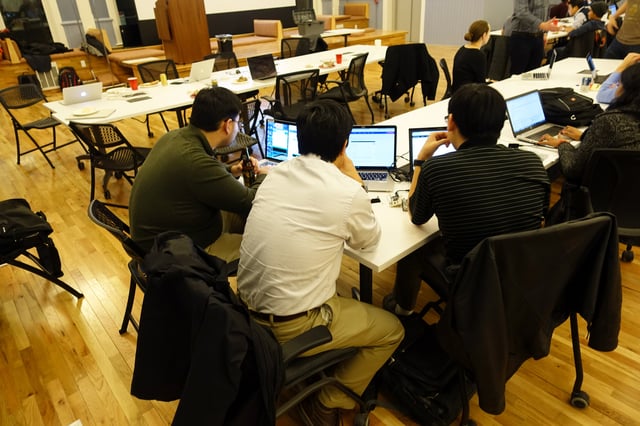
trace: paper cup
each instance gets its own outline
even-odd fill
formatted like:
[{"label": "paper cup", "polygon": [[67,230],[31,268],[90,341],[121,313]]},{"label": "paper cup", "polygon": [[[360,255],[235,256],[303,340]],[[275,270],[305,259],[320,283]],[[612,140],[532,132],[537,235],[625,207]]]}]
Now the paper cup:
[{"label": "paper cup", "polygon": [[138,90],[138,81],[137,77],[129,77],[128,80],[129,86],[131,89],[132,90]]},{"label": "paper cup", "polygon": [[382,46],[382,40],[380,39],[375,39],[374,41],[374,45],[377,46]]},{"label": "paper cup", "polygon": [[336,64],[341,64],[342,62],[342,55],[341,53],[337,53],[336,56]]}]

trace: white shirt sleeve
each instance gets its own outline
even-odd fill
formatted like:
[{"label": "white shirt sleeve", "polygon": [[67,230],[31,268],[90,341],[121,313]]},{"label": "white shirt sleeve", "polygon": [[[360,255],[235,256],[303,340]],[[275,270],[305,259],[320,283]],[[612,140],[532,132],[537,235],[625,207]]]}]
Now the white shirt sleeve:
[{"label": "white shirt sleeve", "polygon": [[380,239],[381,235],[381,230],[371,206],[371,202],[364,190],[360,189],[354,197],[350,215],[346,224],[348,234],[346,240],[346,244],[353,249],[365,249],[370,248],[376,245]]}]

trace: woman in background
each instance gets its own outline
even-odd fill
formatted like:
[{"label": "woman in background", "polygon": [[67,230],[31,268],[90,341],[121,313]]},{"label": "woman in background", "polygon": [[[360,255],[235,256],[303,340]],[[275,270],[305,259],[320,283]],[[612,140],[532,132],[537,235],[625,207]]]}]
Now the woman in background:
[{"label": "woman in background", "polygon": [[[619,148],[640,150],[640,62],[640,54],[630,53],[618,68],[601,87],[597,98],[601,102],[605,102],[613,90],[615,95],[606,111],[596,116],[589,128],[583,132],[573,126],[567,126],[557,138],[546,134],[541,138],[540,143],[558,148],[559,159],[562,172],[569,182],[579,184],[588,161],[593,151],[597,148]],[[574,147],[569,140],[581,140],[580,146]]]},{"label": "woman in background", "polygon": [[468,42],[459,49],[454,57],[453,68],[453,76],[452,89],[453,93],[463,85],[471,83],[485,83],[487,75],[487,63],[485,54],[479,49],[489,41],[490,35],[490,26],[488,22],[483,20],[479,20],[472,23],[464,37]]}]

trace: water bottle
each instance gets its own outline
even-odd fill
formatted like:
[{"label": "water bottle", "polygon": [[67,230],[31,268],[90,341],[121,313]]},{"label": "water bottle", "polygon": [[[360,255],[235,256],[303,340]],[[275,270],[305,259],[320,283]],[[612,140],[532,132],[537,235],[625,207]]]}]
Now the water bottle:
[{"label": "water bottle", "polygon": [[249,187],[255,182],[255,173],[252,161],[251,161],[249,149],[248,147],[243,149],[241,156],[242,166],[242,172],[244,184]]}]

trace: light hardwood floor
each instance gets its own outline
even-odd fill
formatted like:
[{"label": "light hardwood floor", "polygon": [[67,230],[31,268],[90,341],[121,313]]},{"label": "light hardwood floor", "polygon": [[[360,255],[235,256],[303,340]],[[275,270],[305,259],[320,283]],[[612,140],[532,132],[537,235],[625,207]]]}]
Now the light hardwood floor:
[{"label": "light hardwood floor", "polygon": [[[79,171],[74,157],[83,151],[75,144],[50,155],[57,169],[51,169],[38,152],[22,157],[22,165],[16,165],[14,140],[10,122],[3,110],[0,132],[0,199],[19,197],[27,199],[35,210],[44,210],[54,229],[53,238],[61,254],[65,280],[86,294],[81,301],[41,278],[11,266],[0,266],[0,425],[67,425],[79,418],[84,425],[158,425],[170,423],[177,403],[141,401],[131,396],[129,390],[137,336],[133,330],[123,336],[118,334],[128,288],[127,257],[116,240],[92,223],[86,215],[89,198],[89,170]],[[639,257],[630,264],[623,264],[623,313],[619,347],[611,353],[596,352],[582,345],[585,376],[583,389],[591,395],[591,406],[583,411],[567,405],[574,375],[569,328],[565,323],[555,331],[550,356],[538,361],[528,360],[507,385],[507,408],[501,416],[491,416],[481,411],[474,396],[471,405],[471,415],[480,425],[640,425],[640,249],[636,249]],[[156,138],[148,139],[143,123],[130,119],[117,125],[135,145],[151,146],[163,130],[159,118],[152,117]],[[371,425],[413,425],[408,418],[391,410],[377,408],[371,415]],[[378,305],[393,285],[395,268],[374,275],[374,303]],[[345,295],[358,279],[358,264],[345,257],[339,283],[339,291]],[[129,188],[127,182],[112,180],[109,187],[114,201],[127,203]],[[373,64],[367,67],[367,84],[371,92],[380,88],[380,66]],[[431,55],[437,59],[445,57],[450,65],[457,46],[429,46]],[[363,100],[351,105],[358,120],[366,123],[369,115]],[[389,106],[392,116],[410,110],[410,106],[400,100]],[[296,424],[288,417],[278,421],[279,426]],[[373,104],[377,121],[383,121],[383,113]],[[580,326],[583,344],[587,329],[581,319]],[[444,91],[444,81],[441,76],[438,100]],[[426,288],[420,296],[423,301],[430,297]],[[69,132],[63,129],[61,139],[70,138]],[[134,311],[140,312],[140,294]],[[351,417],[347,413],[343,419],[347,425]],[[126,210],[118,212],[126,219]]]}]

